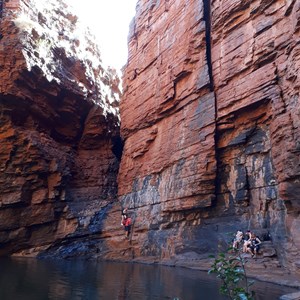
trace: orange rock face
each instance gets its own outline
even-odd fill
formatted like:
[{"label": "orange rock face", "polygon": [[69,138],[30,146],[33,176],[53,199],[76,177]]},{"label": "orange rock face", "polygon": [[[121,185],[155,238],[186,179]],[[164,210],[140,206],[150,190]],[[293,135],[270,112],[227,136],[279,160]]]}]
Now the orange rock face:
[{"label": "orange rock face", "polygon": [[187,3],[180,1],[150,5],[148,1],[140,1],[139,8],[132,30],[129,46],[130,55],[124,79],[125,94],[121,103],[122,119],[122,134],[126,142],[121,164],[119,180],[119,196],[132,198],[137,193],[145,193],[145,197],[138,197],[134,204],[135,207],[147,206],[151,203],[162,212],[183,210],[210,206],[215,196],[215,188],[214,184],[216,165],[214,144],[215,122],[215,99],[211,90],[206,58],[205,35],[205,24],[203,18],[203,8],[198,1],[191,1]]},{"label": "orange rock face", "polygon": [[[132,251],[135,258],[146,260],[151,259],[168,261],[174,259],[180,253],[194,252],[198,242],[190,242],[190,246],[184,247],[186,235],[190,234],[190,239],[196,239],[190,228],[198,226],[201,222],[201,214],[211,211],[217,196],[215,183],[217,174],[216,148],[215,143],[216,125],[216,106],[207,56],[205,11],[202,1],[175,1],[139,1],[136,16],[131,26],[129,45],[129,57],[124,76],[124,93],[120,108],[122,117],[121,132],[125,142],[118,180],[119,188],[119,196],[123,206],[128,206],[132,211],[135,220]],[[207,247],[210,242],[203,241],[203,247]]]},{"label": "orange rock face", "polygon": [[[264,241],[259,257],[250,266],[250,274],[271,280],[268,274],[282,275],[284,269],[297,273],[300,266],[299,144],[300,132],[299,127],[300,5],[297,1],[185,0],[139,0],[129,36],[129,60],[124,72],[124,95],[120,105],[122,123],[121,130],[124,146],[118,177],[118,187],[116,181],[121,150],[117,101],[119,96],[118,79],[112,71],[105,71],[101,65],[98,51],[92,42],[89,34],[78,29],[79,22],[61,1],[49,2],[44,10],[36,0],[11,0],[5,3],[1,21],[0,60],[0,123],[0,198],[0,254],[34,255],[40,252],[44,255],[66,257],[85,255],[90,257],[167,263],[207,269],[211,265],[207,255],[226,249],[237,229],[252,229]],[[130,239],[122,240],[120,207],[128,206],[133,222]],[[120,203],[115,202],[117,187]]]},{"label": "orange rock face", "polygon": [[139,0],[136,15],[131,27],[129,42],[129,58],[124,75],[124,94],[121,104],[121,133],[125,142],[118,180],[120,200],[124,206],[129,206],[135,218],[132,252],[137,259],[168,261],[183,261],[188,257],[200,261],[228,242],[228,232],[250,229],[264,237],[268,232],[279,257],[279,264],[299,273],[300,246],[299,239],[299,149],[300,121],[299,117],[300,7],[298,1],[238,1],[224,0],[202,1],[159,1]]},{"label": "orange rock face", "polygon": [[0,51],[0,219],[0,254],[14,253],[28,255],[34,255],[60,241],[64,241],[69,237],[76,238],[100,232],[101,221],[97,226],[93,225],[106,206],[115,200],[117,191],[116,176],[118,168],[118,151],[116,143],[119,133],[118,101],[120,96],[119,81],[114,71],[104,69],[101,64],[100,53],[91,36],[62,1],[50,1],[44,2],[19,0],[21,1],[4,1],[2,9]]},{"label": "orange rock face", "polygon": [[299,271],[300,244],[299,239],[299,199],[297,195],[299,191],[299,148],[298,141],[300,132],[299,123],[299,77],[298,73],[300,62],[299,32],[300,28],[300,5],[294,1],[271,1],[267,3],[260,1],[234,1],[212,1],[212,61],[217,105],[218,133],[219,187],[220,199],[225,202],[228,209],[234,206],[234,212],[247,220],[252,228],[263,229],[270,231],[282,263],[295,271]]}]

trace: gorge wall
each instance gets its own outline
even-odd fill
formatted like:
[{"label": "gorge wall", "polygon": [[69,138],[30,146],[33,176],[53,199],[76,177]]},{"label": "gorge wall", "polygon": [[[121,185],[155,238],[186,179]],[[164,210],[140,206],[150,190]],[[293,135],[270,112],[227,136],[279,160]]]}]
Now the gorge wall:
[{"label": "gorge wall", "polygon": [[272,247],[262,255],[265,269],[269,258],[277,255],[278,263],[269,263],[274,272],[280,267],[299,272],[300,264],[300,204],[299,126],[300,2],[287,0],[254,1],[224,0],[171,0],[167,1],[139,0],[136,15],[131,25],[129,40],[129,56],[124,75],[124,95],[121,102],[121,133],[125,142],[118,180],[120,202],[131,209],[135,221],[131,245],[132,255],[138,259],[189,264],[203,263],[209,254],[223,248],[237,229],[251,229],[261,237],[272,241],[265,242]]},{"label": "gorge wall", "polygon": [[[101,218],[111,203],[117,200],[117,175],[120,157],[119,144],[119,112],[118,103],[120,95],[119,80],[115,72],[111,70],[105,70],[101,62],[100,54],[93,37],[80,23],[77,17],[71,13],[64,1],[10,0],[1,2],[0,47],[0,228],[0,255],[10,254],[35,256],[54,245],[67,244],[72,241],[77,240],[75,248],[82,249],[86,248],[84,240],[101,231]],[[68,248],[67,253],[73,252]]]},{"label": "gorge wall", "polygon": [[[299,129],[300,4],[294,0],[139,0],[129,34],[129,56],[123,77],[123,96],[120,106],[121,120],[121,136],[124,142],[123,155],[119,127],[119,80],[114,72],[103,68],[99,52],[91,35],[80,26],[80,22],[62,1],[50,0],[44,8],[38,0],[1,0],[0,71],[0,254],[48,257],[82,257],[132,261],[155,262],[204,268],[211,266],[207,255],[226,249],[234,231],[251,229],[265,240],[261,256],[251,265],[253,273],[300,273],[300,201]],[[134,222],[130,240],[124,239],[120,219],[120,207],[128,207]]]}]

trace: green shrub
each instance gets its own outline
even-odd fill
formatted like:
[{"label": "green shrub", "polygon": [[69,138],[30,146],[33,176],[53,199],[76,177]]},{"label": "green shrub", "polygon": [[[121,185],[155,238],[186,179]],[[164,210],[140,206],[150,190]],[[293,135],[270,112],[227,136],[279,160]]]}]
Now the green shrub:
[{"label": "green shrub", "polygon": [[210,256],[215,259],[213,263],[209,272],[210,273],[216,274],[217,278],[220,278],[222,283],[220,290],[221,294],[228,296],[231,300],[253,300],[255,296],[253,291],[250,291],[250,287],[252,286],[253,282],[248,279],[245,268],[246,260],[242,257],[240,252],[232,252],[232,249],[228,249],[228,253],[219,253],[218,257]]}]

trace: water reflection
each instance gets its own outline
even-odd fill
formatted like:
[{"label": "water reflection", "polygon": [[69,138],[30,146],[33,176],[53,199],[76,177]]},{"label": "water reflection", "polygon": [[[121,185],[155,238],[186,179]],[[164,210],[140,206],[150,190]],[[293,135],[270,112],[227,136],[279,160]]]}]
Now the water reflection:
[{"label": "water reflection", "polygon": [[[18,299],[22,300],[65,299],[84,299],[135,300],[172,299],[177,298],[181,300],[212,299],[218,300],[225,299],[219,295],[217,283],[212,278],[204,272],[179,268],[172,268],[160,266],[152,266],[136,264],[124,264],[118,263],[75,261],[39,261],[32,259],[0,259],[1,270],[0,277],[0,300],[7,300]],[[256,283],[258,299],[276,299],[285,292],[294,291],[291,289],[284,289],[279,286],[261,283]]]}]

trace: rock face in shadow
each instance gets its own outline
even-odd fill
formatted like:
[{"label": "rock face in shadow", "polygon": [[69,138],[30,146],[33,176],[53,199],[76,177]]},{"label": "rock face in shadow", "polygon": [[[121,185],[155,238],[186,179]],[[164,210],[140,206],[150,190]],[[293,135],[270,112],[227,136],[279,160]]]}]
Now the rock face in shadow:
[{"label": "rock face in shadow", "polygon": [[[299,127],[300,7],[298,1],[241,1],[217,0],[161,1],[139,0],[137,7],[136,16],[131,25],[129,40],[129,58],[124,74],[124,96],[120,106],[122,119],[121,132],[125,142],[118,180],[120,202],[131,209],[135,222],[129,256],[134,257],[138,260],[160,261],[204,266],[209,253],[215,253],[219,248],[224,249],[237,229],[251,229],[262,238],[273,240],[264,257],[277,255],[278,263],[270,263],[271,268],[287,268],[293,272],[299,272],[300,249],[299,164]],[[122,258],[121,254],[116,253],[111,256]]]},{"label": "rock face in shadow", "polygon": [[299,136],[300,132],[299,121],[299,86],[300,46],[300,6],[294,1],[246,1],[242,2],[214,1],[212,5],[212,59],[213,73],[217,103],[218,135],[217,141],[218,159],[219,200],[224,203],[224,208],[235,213],[252,228],[259,230],[269,230],[281,264],[294,271],[299,271],[300,246],[299,239],[299,199],[297,195],[299,190]]},{"label": "rock face in shadow", "polygon": [[102,65],[99,51],[90,34],[62,1],[9,0],[1,2],[0,72],[0,244],[0,254],[35,255],[53,245],[68,244],[69,240],[79,239],[101,231],[101,217],[112,202],[116,200],[117,186],[116,180],[120,156],[118,103],[120,95],[118,75],[112,70],[105,70]]}]

